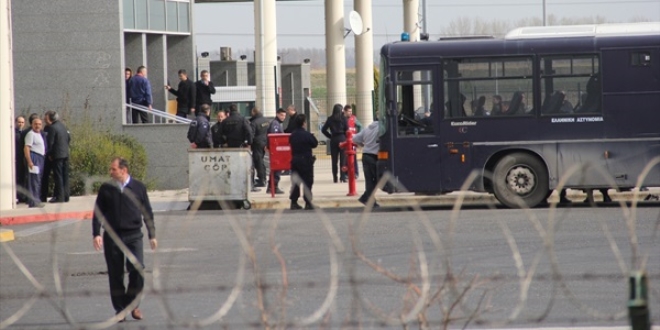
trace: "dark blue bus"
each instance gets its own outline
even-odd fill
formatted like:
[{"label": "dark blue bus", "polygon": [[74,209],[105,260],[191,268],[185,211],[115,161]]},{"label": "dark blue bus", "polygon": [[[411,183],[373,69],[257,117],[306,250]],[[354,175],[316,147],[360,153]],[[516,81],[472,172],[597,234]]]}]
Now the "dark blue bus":
[{"label": "dark blue bus", "polygon": [[[479,177],[467,186],[468,190],[493,193],[500,202],[509,207],[533,207],[545,201],[564,177],[564,187],[582,189],[613,188],[627,190],[634,188],[645,166],[660,155],[660,23],[634,23],[597,25],[520,28],[511,32],[503,39],[442,40],[430,42],[398,42],[385,45],[381,51],[381,82],[379,92],[381,130],[379,160],[379,174],[389,172],[397,182],[386,190],[428,193],[444,193],[459,190],[470,174],[475,170]],[[660,186],[660,165],[655,165],[640,186]]]}]

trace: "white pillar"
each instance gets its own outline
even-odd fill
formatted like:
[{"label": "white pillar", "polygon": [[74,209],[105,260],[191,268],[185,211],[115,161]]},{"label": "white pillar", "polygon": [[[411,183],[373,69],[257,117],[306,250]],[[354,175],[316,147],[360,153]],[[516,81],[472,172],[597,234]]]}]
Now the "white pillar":
[{"label": "white pillar", "polygon": [[344,31],[344,15],[343,10],[344,0],[325,0],[326,60],[326,83],[327,87],[326,106],[326,113],[331,116],[333,104],[339,103],[343,105],[347,102],[346,93],[345,47],[343,37]]},{"label": "white pillar", "polygon": [[15,200],[16,190],[14,170],[15,149],[14,140],[14,125],[13,80],[12,46],[11,39],[12,35],[11,20],[11,13],[10,0],[0,0],[0,113],[0,210],[8,210],[15,207]]},{"label": "white pillar", "polygon": [[[410,38],[410,42],[416,42],[420,40],[420,31],[418,22],[419,14],[419,0],[403,0],[404,4],[404,32],[408,33]],[[423,105],[422,90],[420,85],[413,86],[414,108],[415,111]],[[413,74],[413,79],[418,81],[421,80],[421,73],[418,71]]]},{"label": "white pillar", "polygon": [[403,13],[404,17],[404,31],[408,33],[410,37],[410,42],[419,41],[419,34],[420,34],[418,22],[419,12],[419,0],[403,0],[404,7]]},{"label": "white pillar", "polygon": [[362,18],[364,28],[361,35],[355,37],[356,65],[356,94],[357,116],[359,121],[365,126],[370,124],[373,120],[373,114],[372,93],[374,88],[373,73],[373,68],[374,64],[373,57],[373,41],[372,18],[372,0],[355,0],[354,5],[354,10],[360,14]]},{"label": "white pillar", "polygon": [[255,66],[257,98],[256,103],[266,117],[274,117],[276,112],[275,93],[276,95],[275,73],[277,62],[276,19],[276,11],[275,0],[254,0],[255,24]]}]

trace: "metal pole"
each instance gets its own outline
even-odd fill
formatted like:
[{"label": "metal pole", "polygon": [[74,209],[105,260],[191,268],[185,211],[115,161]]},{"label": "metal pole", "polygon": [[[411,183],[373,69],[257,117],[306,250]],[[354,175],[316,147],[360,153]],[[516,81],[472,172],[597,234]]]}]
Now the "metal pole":
[{"label": "metal pole", "polygon": [[543,5],[543,26],[546,26],[546,0],[544,0],[542,1]]},{"label": "metal pole", "polygon": [[329,117],[332,112],[332,108],[335,103],[346,104],[346,76],[345,55],[344,32],[344,15],[343,10],[344,0],[325,0],[325,22],[326,44],[326,83],[327,87],[326,104],[326,113]]},{"label": "metal pole", "polygon": [[11,19],[11,5],[10,0],[0,0],[0,73],[0,113],[0,159],[0,210],[8,210],[15,207],[15,198],[16,194],[14,168],[15,150],[14,141],[14,108],[12,46],[11,41],[12,34]]},{"label": "metal pole", "polygon": [[373,54],[373,43],[372,18],[372,0],[354,0],[354,10],[360,14],[362,18],[364,29],[360,35],[355,37],[356,71],[356,100],[357,108],[354,112],[358,119],[365,127],[373,121],[373,102],[372,95],[374,88],[373,69],[374,65]]}]

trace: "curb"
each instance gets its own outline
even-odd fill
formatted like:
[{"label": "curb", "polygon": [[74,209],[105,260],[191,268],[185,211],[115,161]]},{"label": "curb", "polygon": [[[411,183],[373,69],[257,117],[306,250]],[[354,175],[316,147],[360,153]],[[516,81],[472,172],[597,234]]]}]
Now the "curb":
[{"label": "curb", "polygon": [[44,222],[61,220],[68,219],[80,219],[82,220],[91,219],[93,215],[93,211],[81,211],[77,212],[50,213],[34,215],[14,216],[0,218],[0,225],[17,225],[40,222]]},{"label": "curb", "polygon": [[5,229],[0,229],[0,242],[6,242],[13,241],[15,238],[13,230]]}]

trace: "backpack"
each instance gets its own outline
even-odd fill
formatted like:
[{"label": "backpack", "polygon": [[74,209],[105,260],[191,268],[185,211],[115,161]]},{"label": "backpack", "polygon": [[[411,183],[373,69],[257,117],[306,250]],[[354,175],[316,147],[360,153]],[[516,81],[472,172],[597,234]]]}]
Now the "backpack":
[{"label": "backpack", "polygon": [[197,132],[198,130],[197,123],[198,125],[197,120],[194,120],[190,122],[189,128],[187,134],[187,138],[191,144],[196,142]]},{"label": "backpack", "polygon": [[206,143],[206,138],[209,132],[210,128],[208,122],[204,122],[200,123],[196,120],[195,120],[190,123],[190,126],[188,132],[187,137],[190,142],[198,145]]}]

